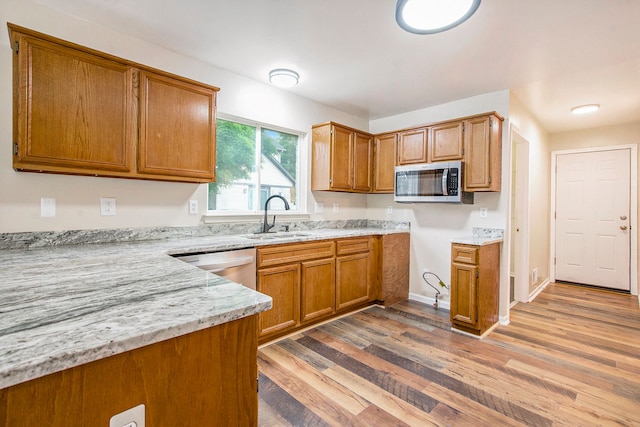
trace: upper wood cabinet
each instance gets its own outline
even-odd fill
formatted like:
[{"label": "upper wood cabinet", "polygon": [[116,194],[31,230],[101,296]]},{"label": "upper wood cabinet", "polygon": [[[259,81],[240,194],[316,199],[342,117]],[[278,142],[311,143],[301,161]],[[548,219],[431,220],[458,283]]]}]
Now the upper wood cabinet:
[{"label": "upper wood cabinet", "polygon": [[398,164],[400,165],[418,163],[424,163],[428,161],[428,140],[429,132],[428,128],[424,127],[404,131],[399,134],[398,149]]},{"label": "upper wood cabinet", "polygon": [[371,188],[372,138],[369,134],[331,122],[312,126],[312,163],[311,186],[312,191],[326,190],[350,192],[369,192]]},{"label": "upper wood cabinet", "polygon": [[393,193],[394,189],[394,180],[395,178],[394,169],[397,163],[397,144],[398,136],[395,132],[390,134],[378,135],[374,137],[374,144],[373,183],[373,193]]},{"label": "upper wood cabinet", "polygon": [[469,192],[490,191],[500,191],[502,168],[501,162],[502,154],[502,133],[501,128],[502,118],[494,114],[472,117],[465,120],[464,139],[465,150],[464,155],[465,168],[464,173],[464,190]]},{"label": "upper wood cabinet", "polygon": [[215,102],[216,92],[212,89],[163,75],[146,71],[140,71],[140,119],[139,172],[144,174],[193,178],[197,180],[211,181],[214,177],[215,157]]},{"label": "upper wood cabinet", "polygon": [[463,136],[464,130],[464,121],[456,121],[433,125],[430,129],[429,158],[429,162],[435,162],[455,160],[463,160],[463,152],[464,144]]},{"label": "upper wood cabinet", "polygon": [[215,180],[215,112],[217,88],[189,80],[17,26],[8,23],[13,53],[14,133],[13,166],[15,170],[193,182],[209,182]]}]

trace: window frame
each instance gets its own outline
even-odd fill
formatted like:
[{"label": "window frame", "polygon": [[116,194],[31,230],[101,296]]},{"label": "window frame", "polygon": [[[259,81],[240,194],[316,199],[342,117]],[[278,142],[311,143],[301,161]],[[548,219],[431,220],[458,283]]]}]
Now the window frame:
[{"label": "window frame", "polygon": [[[308,168],[301,167],[308,164],[308,154],[307,143],[308,133],[297,130],[230,115],[218,113],[216,119],[216,125],[218,120],[224,120],[256,128],[256,138],[265,129],[281,132],[298,136],[298,141],[296,165],[296,210],[283,210],[269,211],[278,216],[285,216],[289,219],[309,219],[310,216],[307,211],[307,183],[308,179],[306,171]],[[209,184],[207,184],[207,198],[206,202],[207,210],[204,219],[205,224],[224,220],[224,222],[243,221],[254,219],[262,219],[264,215],[264,211],[263,206],[258,206],[258,210],[209,210]],[[261,158],[261,143],[256,140],[256,155],[257,153],[256,168]],[[261,185],[261,176],[259,171],[256,184],[258,189]]]}]

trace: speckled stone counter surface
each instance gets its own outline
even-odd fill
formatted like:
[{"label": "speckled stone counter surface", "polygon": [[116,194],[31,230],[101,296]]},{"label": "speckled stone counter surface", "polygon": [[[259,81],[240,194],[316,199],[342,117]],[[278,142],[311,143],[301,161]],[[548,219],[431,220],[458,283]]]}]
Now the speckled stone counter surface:
[{"label": "speckled stone counter surface", "polygon": [[466,244],[479,246],[502,242],[504,238],[504,230],[496,228],[480,228],[474,227],[472,230],[472,236],[466,236],[450,239],[452,243]]},{"label": "speckled stone counter surface", "polygon": [[53,233],[0,233],[0,376],[0,389],[58,371],[171,338],[262,312],[270,308],[272,298],[177,260],[169,255],[197,252],[209,252],[312,240],[403,232],[408,232],[408,224],[365,222],[328,224],[339,228],[320,228],[314,224],[292,224],[291,233],[282,232],[264,239],[256,239],[250,230],[255,224],[243,228],[235,225],[227,227],[212,226],[133,230],[57,232]]}]

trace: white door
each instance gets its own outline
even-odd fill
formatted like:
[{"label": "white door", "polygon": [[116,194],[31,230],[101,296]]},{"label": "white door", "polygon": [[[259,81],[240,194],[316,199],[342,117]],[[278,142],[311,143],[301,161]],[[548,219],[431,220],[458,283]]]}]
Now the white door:
[{"label": "white door", "polygon": [[613,150],[557,155],[556,177],[556,280],[592,285],[630,291],[630,235],[629,231],[630,195],[630,149],[617,149]]}]

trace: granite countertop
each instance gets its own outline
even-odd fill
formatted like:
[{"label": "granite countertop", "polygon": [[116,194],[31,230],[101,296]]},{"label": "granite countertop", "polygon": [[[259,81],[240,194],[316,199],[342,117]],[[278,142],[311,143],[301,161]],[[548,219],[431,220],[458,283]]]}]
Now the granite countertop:
[{"label": "granite countertop", "polygon": [[503,235],[504,231],[503,229],[489,228],[478,228],[474,227],[471,236],[467,236],[457,237],[450,240],[453,243],[481,246],[502,242],[504,239]]},{"label": "granite countertop", "polygon": [[252,234],[169,238],[160,240],[53,246],[41,248],[1,249],[0,255],[0,388],[6,387],[116,354],[265,311],[271,308],[272,301],[270,297],[175,259],[171,255],[195,252],[211,252],[304,241],[404,232],[409,230],[370,228],[352,229],[317,229],[278,234],[275,238],[256,240]]}]

